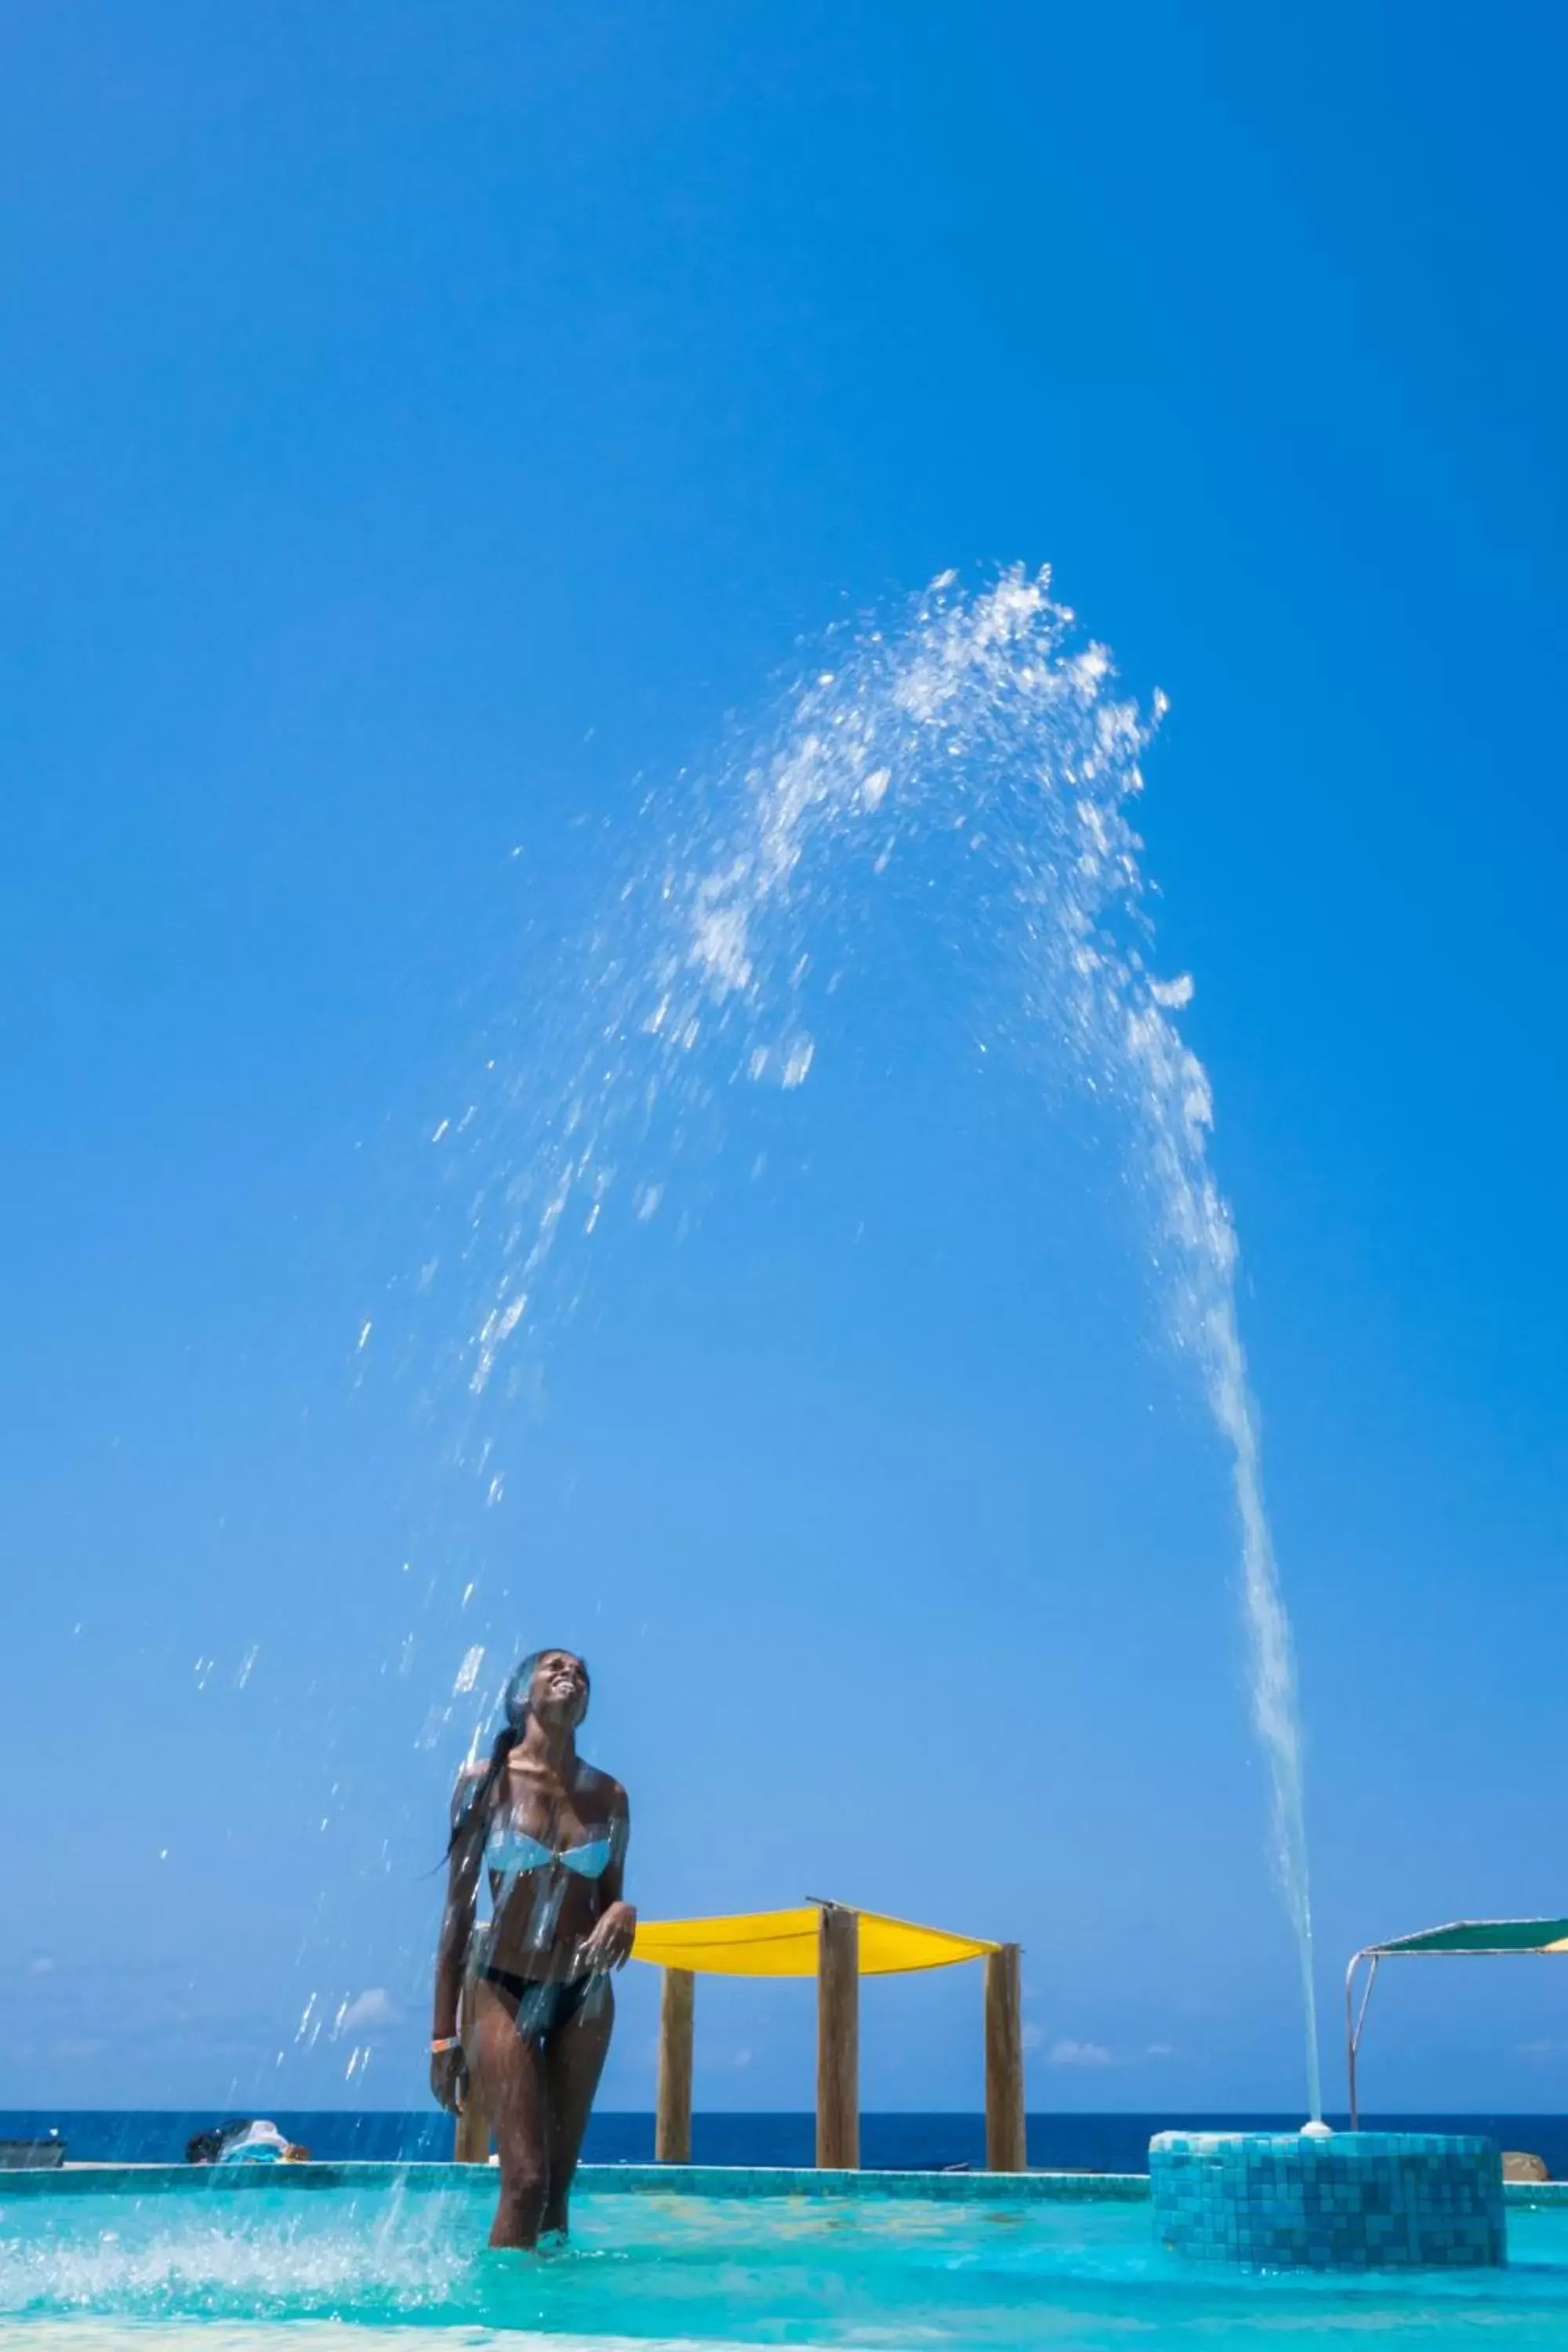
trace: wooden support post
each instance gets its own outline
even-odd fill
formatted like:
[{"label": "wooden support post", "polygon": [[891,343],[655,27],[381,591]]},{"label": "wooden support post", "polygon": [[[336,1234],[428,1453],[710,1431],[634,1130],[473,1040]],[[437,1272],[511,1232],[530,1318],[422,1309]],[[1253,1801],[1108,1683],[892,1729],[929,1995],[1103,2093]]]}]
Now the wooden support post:
[{"label": "wooden support post", "polygon": [[816,2159],[818,2168],[858,2168],[859,2164],[858,2105],[858,1915],[854,1910],[826,1904],[820,1910],[817,1979],[818,2030]]},{"label": "wooden support post", "polygon": [[454,2161],[466,2164],[488,2164],[490,2149],[490,2125],[477,2079],[470,2074],[464,2096],[464,2104],[455,2124]]},{"label": "wooden support post", "polygon": [[1007,1943],[986,1957],[984,1971],[986,2168],[994,2172],[1022,2172],[1026,2169],[1026,2111],[1022,2035],[1020,1947]]},{"label": "wooden support post", "polygon": [[[455,2122],[454,2160],[458,2163],[488,2164],[490,2150],[491,2130],[489,2116],[484,2101],[478,2075],[469,2066],[465,2091],[463,2106]],[[466,1983],[459,1997],[458,2032],[467,2043],[468,2023],[467,2013],[468,1989]]]},{"label": "wooden support post", "polygon": [[689,1970],[667,1966],[662,1973],[656,2118],[655,2160],[687,2165],[691,2159],[692,2078],[695,1974]]}]

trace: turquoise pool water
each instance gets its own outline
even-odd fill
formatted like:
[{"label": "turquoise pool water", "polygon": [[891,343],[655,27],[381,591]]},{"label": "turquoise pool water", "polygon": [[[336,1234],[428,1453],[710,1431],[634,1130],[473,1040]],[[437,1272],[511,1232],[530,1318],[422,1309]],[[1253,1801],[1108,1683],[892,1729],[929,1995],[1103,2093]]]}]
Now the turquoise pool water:
[{"label": "turquoise pool water", "polygon": [[0,2195],[0,2325],[7,2352],[100,2352],[142,2343],[153,2352],[367,2352],[399,2342],[410,2352],[503,2340],[553,2347],[790,2346],[856,2347],[873,2352],[1232,2352],[1232,2347],[1364,2347],[1367,2352],[1562,2352],[1568,2344],[1568,2210],[1510,2211],[1511,2265],[1506,2273],[1339,2281],[1217,2276],[1185,2269],[1153,2250],[1147,2203],[796,2197],[743,2198],[589,2191],[576,2202],[573,2250],[542,2260],[489,2254],[482,2246],[490,2183],[479,2178],[447,2189],[252,2187],[242,2193]]}]

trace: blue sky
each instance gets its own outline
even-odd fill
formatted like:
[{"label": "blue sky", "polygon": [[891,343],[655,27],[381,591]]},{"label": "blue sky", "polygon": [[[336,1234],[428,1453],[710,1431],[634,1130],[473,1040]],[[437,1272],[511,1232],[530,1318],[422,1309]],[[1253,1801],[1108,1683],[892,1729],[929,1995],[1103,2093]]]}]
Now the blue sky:
[{"label": "blue sky", "polygon": [[[427,1139],[494,1057],[523,1083],[591,969],[590,934],[649,779],[677,797],[824,631],[956,567],[1045,562],[1139,697],[1170,694],[1142,813],[1165,965],[1197,980],[1186,1033],[1211,1069],[1279,1549],[1299,1635],[1324,2005],[1352,1947],[1451,1916],[1568,1908],[1554,1799],[1565,1601],[1560,691],[1563,635],[1562,19],[1552,11],[1186,5],[921,7],[355,5],[214,11],[155,9],[11,7],[0,37],[4,574],[0,1030],[10,1112],[0,1186],[9,1268],[0,1367],[7,1809],[0,2068],[16,2105],[416,2099],[445,1780],[468,1727],[451,1688],[470,1647],[580,1641],[596,1671],[593,1748],[633,1789],[636,1895],[654,1916],[837,1895],[1026,1944],[1032,2105],[1292,2105],[1300,2081],[1289,1937],[1267,1878],[1223,1461],[1152,1306],[1091,1130],[1011,1065],[977,1093],[941,937],[886,912],[805,1087],[736,1108],[696,1213],[608,1234],[514,1412],[505,1505],[485,1512],[448,1457],[461,1286],[397,1319],[444,1214]],[[1364,2088],[1389,2105],[1568,2105],[1568,1978],[1527,1967],[1414,1972],[1388,1994]],[[868,1995],[868,2104],[975,2105],[978,1986],[961,1973]],[[808,2105],[809,2003],[715,1987],[699,2035],[700,2103]],[[650,2102],[653,1983],[629,1983],[605,2102]],[[403,1330],[401,1354],[355,1349],[365,1319]]]}]

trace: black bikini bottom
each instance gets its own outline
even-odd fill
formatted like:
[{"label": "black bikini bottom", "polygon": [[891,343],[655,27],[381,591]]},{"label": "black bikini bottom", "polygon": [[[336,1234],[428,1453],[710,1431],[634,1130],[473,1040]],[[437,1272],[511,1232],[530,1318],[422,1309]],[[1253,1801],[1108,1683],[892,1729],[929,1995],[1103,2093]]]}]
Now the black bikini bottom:
[{"label": "black bikini bottom", "polygon": [[597,1979],[591,1973],[570,1980],[532,1980],[510,1971],[487,1966],[481,1972],[483,1979],[492,1984],[516,2002],[514,2023],[519,2033],[542,2042],[567,2025],[580,2014]]}]

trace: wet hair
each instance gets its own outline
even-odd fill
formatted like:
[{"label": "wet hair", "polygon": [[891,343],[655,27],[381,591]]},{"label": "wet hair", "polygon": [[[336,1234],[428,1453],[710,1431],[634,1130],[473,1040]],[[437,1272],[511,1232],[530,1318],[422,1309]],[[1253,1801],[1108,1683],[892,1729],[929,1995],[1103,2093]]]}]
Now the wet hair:
[{"label": "wet hair", "polygon": [[[482,1777],[476,1782],[453,1823],[447,1850],[447,1860],[472,1822],[487,1821],[497,1788],[504,1773],[510,1753],[519,1745],[526,1729],[532,1680],[542,1657],[555,1653],[546,1644],[525,1655],[508,1680],[503,1703],[507,1721],[496,1738]],[[574,1658],[583,1668],[585,1685],[590,1680],[586,1663],[574,1652],[563,1650],[558,1654]]]}]

